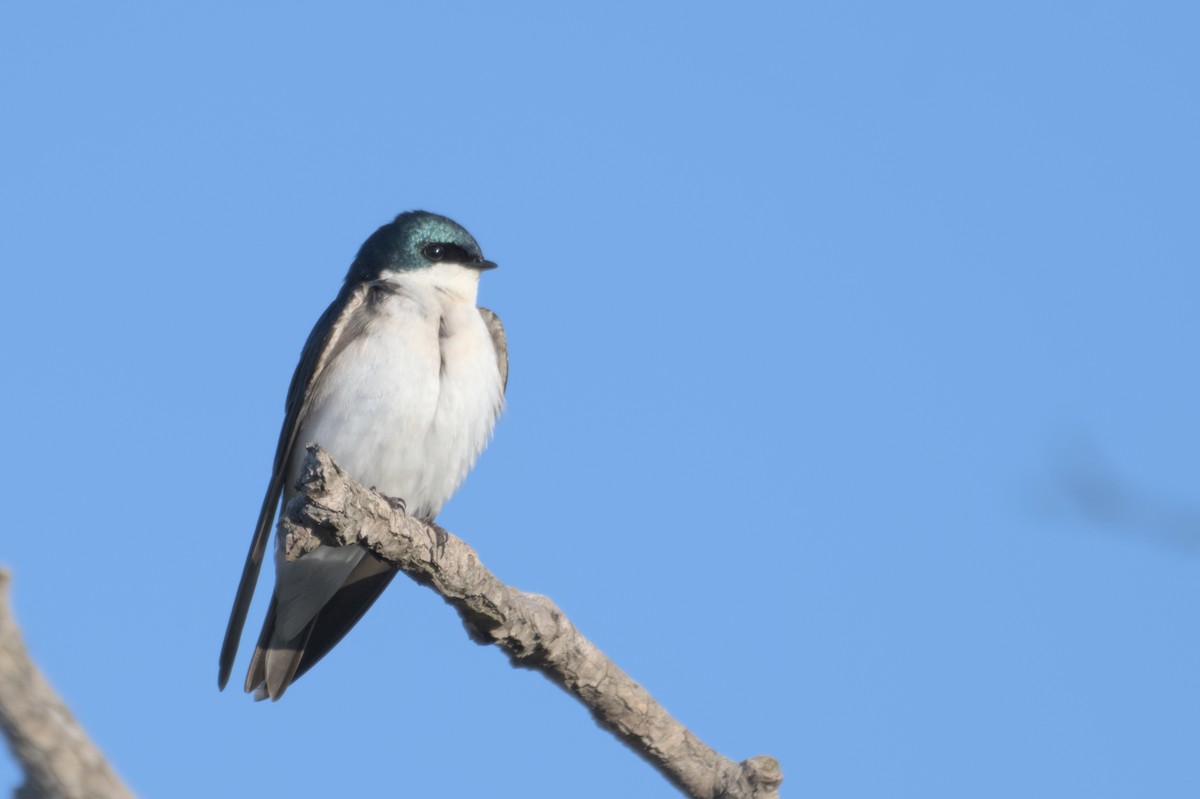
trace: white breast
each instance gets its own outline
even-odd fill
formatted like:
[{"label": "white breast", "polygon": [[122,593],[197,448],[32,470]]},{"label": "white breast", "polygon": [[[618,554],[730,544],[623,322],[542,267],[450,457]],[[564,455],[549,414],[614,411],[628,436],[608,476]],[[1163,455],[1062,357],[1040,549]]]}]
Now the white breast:
[{"label": "white breast", "polygon": [[[298,443],[319,442],[357,481],[405,501],[410,515],[432,518],[456,490],[486,444],[503,401],[503,388],[493,341],[474,301],[478,272],[447,264],[416,272],[388,275],[396,291],[382,293],[366,331],[349,344],[326,368],[310,395],[309,412],[298,437]],[[297,473],[305,452],[298,446],[290,472]]]}]

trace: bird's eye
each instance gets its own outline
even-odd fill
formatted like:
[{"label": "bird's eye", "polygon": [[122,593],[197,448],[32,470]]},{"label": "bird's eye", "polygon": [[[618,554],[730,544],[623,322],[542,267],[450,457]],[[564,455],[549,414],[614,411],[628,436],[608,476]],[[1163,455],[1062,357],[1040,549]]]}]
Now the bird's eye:
[{"label": "bird's eye", "polygon": [[446,246],[441,244],[429,244],[422,251],[424,255],[428,260],[435,261],[440,261],[446,256],[447,252]]}]

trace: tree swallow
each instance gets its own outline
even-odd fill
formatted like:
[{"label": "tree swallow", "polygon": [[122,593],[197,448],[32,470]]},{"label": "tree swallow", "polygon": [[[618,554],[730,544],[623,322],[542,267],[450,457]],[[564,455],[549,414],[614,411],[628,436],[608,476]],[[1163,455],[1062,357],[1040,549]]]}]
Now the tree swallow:
[{"label": "tree swallow", "polygon": [[[488,441],[504,400],[507,376],[506,338],[498,316],[475,305],[481,272],[497,265],[484,259],[475,238],[451,219],[423,211],[402,213],[367,238],[350,267],[341,290],[309,335],[290,385],[272,473],[233,606],[220,657],[219,686],[224,690],[229,678],[281,493],[285,504],[294,494],[307,443],[318,442],[357,481],[403,502],[408,514],[430,522],[459,486]],[[396,570],[359,547],[321,547],[290,563],[283,555],[283,540],[277,536],[275,550],[276,586],[246,678],[245,690],[275,701],[351,629],[395,576]]]}]

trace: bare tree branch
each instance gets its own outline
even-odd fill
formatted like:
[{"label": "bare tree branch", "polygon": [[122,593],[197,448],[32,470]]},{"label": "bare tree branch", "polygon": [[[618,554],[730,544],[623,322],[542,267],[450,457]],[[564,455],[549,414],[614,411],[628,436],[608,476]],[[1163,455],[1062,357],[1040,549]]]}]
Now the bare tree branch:
[{"label": "bare tree branch", "polygon": [[711,749],[667,713],[654,699],[583,636],[549,598],[506,587],[481,564],[475,550],[446,531],[403,514],[383,495],[356,484],[322,449],[310,445],[300,483],[302,492],[289,503],[281,523],[286,534],[286,555],[293,560],[320,545],[360,544],[442,595],[459,613],[470,636],[479,643],[496,643],[507,653],[515,666],[537,669],[583,702],[600,724],[645,759],[688,796],[698,799],[775,799],[782,780],[781,767],[773,757],[757,756],[737,764]]},{"label": "bare tree branch", "polygon": [[133,794],[116,775],[103,755],[95,746],[30,658],[22,641],[19,629],[8,607],[9,574],[0,568],[0,725],[12,751],[24,770],[26,781],[16,792],[16,799],[133,799]]}]

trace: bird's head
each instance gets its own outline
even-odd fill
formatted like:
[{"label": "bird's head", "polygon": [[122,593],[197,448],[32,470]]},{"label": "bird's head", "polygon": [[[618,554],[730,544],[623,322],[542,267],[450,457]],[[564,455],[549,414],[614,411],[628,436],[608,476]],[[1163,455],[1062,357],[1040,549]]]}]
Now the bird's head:
[{"label": "bird's head", "polygon": [[383,225],[363,243],[347,275],[347,280],[357,282],[386,277],[388,273],[415,273],[426,270],[455,272],[465,268],[477,281],[479,272],[497,267],[495,263],[485,260],[478,244],[468,231],[449,218],[424,211],[410,211],[400,214],[390,223]]}]

